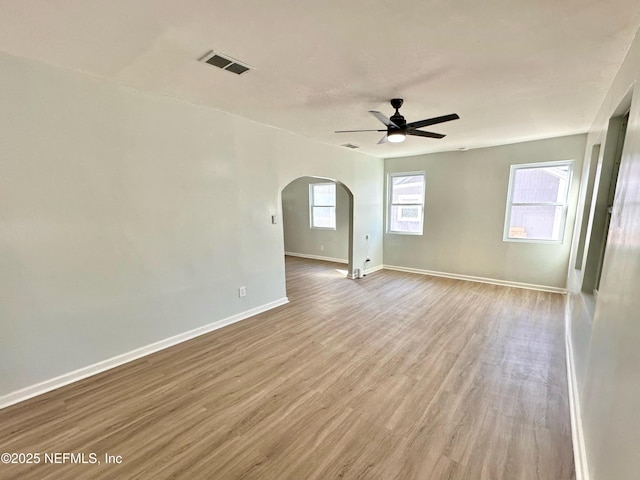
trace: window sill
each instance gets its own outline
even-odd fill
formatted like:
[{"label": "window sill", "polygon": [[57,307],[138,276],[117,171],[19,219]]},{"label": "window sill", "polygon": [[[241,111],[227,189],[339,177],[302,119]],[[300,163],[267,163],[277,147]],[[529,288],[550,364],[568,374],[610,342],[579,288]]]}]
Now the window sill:
[{"label": "window sill", "polygon": [[531,239],[523,239],[507,238],[503,238],[503,242],[521,243],[536,244],[559,245],[564,244],[563,240],[553,240]]},{"label": "window sill", "polygon": [[403,232],[389,231],[385,233],[391,235],[404,235],[417,236],[421,236],[424,234],[421,232]]}]

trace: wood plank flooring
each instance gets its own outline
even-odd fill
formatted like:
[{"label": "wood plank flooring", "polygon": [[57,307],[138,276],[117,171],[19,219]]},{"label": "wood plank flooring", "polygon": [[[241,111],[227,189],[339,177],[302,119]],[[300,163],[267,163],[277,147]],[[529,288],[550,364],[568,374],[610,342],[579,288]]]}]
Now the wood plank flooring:
[{"label": "wood plank flooring", "polygon": [[[286,257],[289,304],[120,367],[0,411],[0,452],[95,452],[101,464],[74,464],[0,465],[0,479],[161,479],[165,478],[285,480],[372,479],[396,480],[485,479],[524,479],[561,480],[574,478],[564,354],[564,299],[561,295],[382,270],[355,282],[341,277],[338,264]],[[123,456],[121,464],[105,464],[104,454]]]}]

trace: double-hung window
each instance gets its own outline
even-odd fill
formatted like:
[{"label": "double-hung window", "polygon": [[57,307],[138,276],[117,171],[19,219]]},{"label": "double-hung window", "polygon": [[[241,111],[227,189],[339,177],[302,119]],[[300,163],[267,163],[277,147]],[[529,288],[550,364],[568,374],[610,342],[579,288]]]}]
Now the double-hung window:
[{"label": "double-hung window", "polygon": [[414,173],[399,173],[389,174],[388,181],[388,196],[387,229],[388,233],[396,233],[422,235],[423,231],[423,227],[425,186],[425,174],[422,172]]},{"label": "double-hung window", "polygon": [[331,229],[336,230],[336,184],[332,182],[330,183],[315,183],[309,185],[310,224],[310,228]]},{"label": "double-hung window", "polygon": [[563,241],[564,231],[568,206],[568,196],[573,164],[571,161],[511,165],[505,222],[504,235],[504,241],[545,242],[554,242],[559,243]]}]

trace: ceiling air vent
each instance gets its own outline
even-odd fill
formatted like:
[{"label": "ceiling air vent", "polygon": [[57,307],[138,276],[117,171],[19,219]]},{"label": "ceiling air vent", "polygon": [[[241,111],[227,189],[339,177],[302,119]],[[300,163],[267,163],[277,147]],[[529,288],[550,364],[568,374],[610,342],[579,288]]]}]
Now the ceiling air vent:
[{"label": "ceiling air vent", "polygon": [[236,60],[231,57],[211,51],[201,58],[200,61],[208,64],[239,75],[251,69],[252,68]]},{"label": "ceiling air vent", "polygon": [[342,146],[352,149],[356,149],[360,147],[359,146],[351,143],[346,143],[348,144],[343,144]]}]

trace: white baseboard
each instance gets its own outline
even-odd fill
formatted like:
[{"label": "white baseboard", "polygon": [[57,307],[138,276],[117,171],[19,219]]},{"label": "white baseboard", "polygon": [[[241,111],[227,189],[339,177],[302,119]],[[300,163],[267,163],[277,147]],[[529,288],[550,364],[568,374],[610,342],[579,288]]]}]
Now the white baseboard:
[{"label": "white baseboard", "polygon": [[585,443],[584,438],[578,388],[574,360],[570,329],[570,310],[567,302],[565,318],[566,358],[566,364],[568,387],[572,437],[576,480],[589,480],[589,474]]},{"label": "white baseboard", "polygon": [[556,293],[566,294],[567,290],[563,288],[532,284],[495,279],[465,275],[418,269],[406,267],[390,265],[384,265],[383,269],[412,273],[448,278],[497,285],[541,291]]},{"label": "white baseboard", "polygon": [[285,252],[285,256],[289,256],[305,258],[317,260],[327,261],[331,262],[344,264],[348,264],[348,260],[331,257],[320,256],[316,255],[307,254],[291,252]]},{"label": "white baseboard", "polygon": [[[383,269],[383,265],[379,265],[379,266],[368,268],[370,269],[364,269],[363,273],[364,275],[365,276],[373,273]],[[363,277],[359,277],[354,274],[348,274],[347,277],[349,279],[359,279]]]},{"label": "white baseboard", "polygon": [[102,361],[93,364],[5,395],[0,396],[0,409],[20,402],[113,368],[202,335],[248,318],[263,312],[288,303],[288,298],[283,298],[217,321],[212,323],[159,341]]},{"label": "white baseboard", "polygon": [[[344,264],[348,264],[348,260],[330,257],[319,256],[315,255],[298,253],[292,252],[285,252],[285,256],[290,256],[331,262]],[[385,267],[382,265],[377,265],[379,266],[369,268],[364,270],[364,275],[370,274],[383,269]],[[353,279],[358,278],[352,274],[348,274],[346,278]]]},{"label": "white baseboard", "polygon": [[379,265],[377,266],[366,269],[365,268],[365,272],[364,272],[366,275],[374,273],[378,271],[383,270],[384,266],[383,265]]}]

